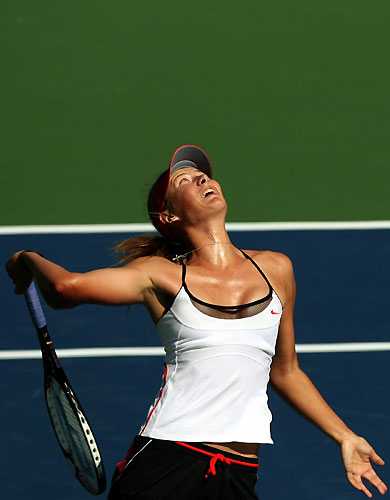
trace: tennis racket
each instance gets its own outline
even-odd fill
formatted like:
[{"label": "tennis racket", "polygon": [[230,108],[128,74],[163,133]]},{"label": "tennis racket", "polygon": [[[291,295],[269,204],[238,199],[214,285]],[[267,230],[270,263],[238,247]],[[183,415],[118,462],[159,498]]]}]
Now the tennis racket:
[{"label": "tennis racket", "polygon": [[104,491],[106,484],[105,474],[101,455],[90,426],[83,410],[56,355],[55,349],[49,335],[45,318],[34,282],[33,282],[25,293],[26,302],[34,325],[37,331],[41,349],[44,371],[44,387],[46,404],[57,439],[64,455],[81,484],[91,493],[97,495]]}]

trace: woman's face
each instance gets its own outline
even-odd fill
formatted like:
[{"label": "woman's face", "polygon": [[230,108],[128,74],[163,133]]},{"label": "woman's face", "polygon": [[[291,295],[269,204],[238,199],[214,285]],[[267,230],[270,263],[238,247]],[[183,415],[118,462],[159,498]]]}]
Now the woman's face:
[{"label": "woman's face", "polygon": [[221,187],[218,182],[210,178],[198,169],[191,167],[180,169],[173,174],[171,178],[167,197],[169,210],[183,221],[193,221],[199,218],[222,211],[226,214],[227,207],[226,202],[223,196]]}]

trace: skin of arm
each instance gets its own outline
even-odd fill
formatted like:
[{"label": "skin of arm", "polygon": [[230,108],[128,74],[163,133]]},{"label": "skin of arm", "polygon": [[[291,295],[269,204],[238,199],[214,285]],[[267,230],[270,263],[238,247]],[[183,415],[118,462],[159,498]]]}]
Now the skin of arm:
[{"label": "skin of arm", "polygon": [[147,258],[142,258],[138,260],[120,268],[109,268],[96,270],[85,273],[73,273],[33,252],[24,252],[20,260],[19,255],[24,251],[15,253],[9,260],[6,265],[7,272],[15,285],[15,294],[23,294],[34,278],[47,304],[55,309],[71,308],[83,304],[89,303],[107,305],[127,305],[135,303],[144,303],[146,295],[153,285],[145,266]]},{"label": "skin of arm", "polygon": [[387,488],[374,471],[371,465],[370,459],[377,465],[384,465],[383,461],[363,438],[356,435],[336,414],[324,400],[307,375],[300,369],[295,348],[295,341],[293,315],[296,292],[295,280],[291,261],[285,256],[278,254],[278,272],[284,277],[284,306],[275,353],[271,367],[270,380],[271,385],[282,398],[300,414],[337,442],[340,446],[346,472],[349,481],[356,489],[363,491],[369,498],[373,497],[362,481],[362,477],[373,484],[383,495]]}]

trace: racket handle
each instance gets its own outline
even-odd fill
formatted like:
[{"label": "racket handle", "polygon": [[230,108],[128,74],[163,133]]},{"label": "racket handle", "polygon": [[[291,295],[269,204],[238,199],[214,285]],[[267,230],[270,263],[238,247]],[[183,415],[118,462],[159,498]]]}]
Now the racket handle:
[{"label": "racket handle", "polygon": [[34,325],[38,329],[46,326],[47,324],[45,316],[43,312],[39,297],[37,291],[36,287],[33,281],[30,286],[26,291],[24,295],[29,312]]}]

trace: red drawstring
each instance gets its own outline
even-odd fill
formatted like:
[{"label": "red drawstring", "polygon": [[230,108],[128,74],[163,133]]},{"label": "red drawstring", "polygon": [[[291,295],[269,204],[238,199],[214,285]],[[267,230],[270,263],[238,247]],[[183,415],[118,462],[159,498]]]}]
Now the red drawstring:
[{"label": "red drawstring", "polygon": [[211,459],[209,469],[206,475],[205,474],[205,478],[208,478],[209,474],[216,475],[216,462],[219,460],[226,463],[227,465],[231,465],[231,460],[223,455],[221,454],[215,454]]},{"label": "red drawstring", "polygon": [[183,446],[187,448],[198,452],[212,457],[210,461],[209,469],[204,478],[208,478],[210,473],[213,475],[216,475],[216,462],[219,460],[226,463],[227,465],[231,465],[233,463],[257,468],[259,464],[255,464],[228,458],[220,453],[215,454],[198,448],[183,442],[176,442],[176,444]]}]

